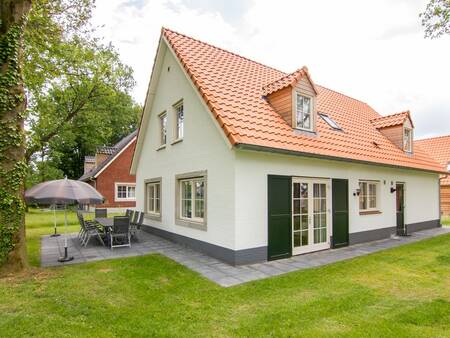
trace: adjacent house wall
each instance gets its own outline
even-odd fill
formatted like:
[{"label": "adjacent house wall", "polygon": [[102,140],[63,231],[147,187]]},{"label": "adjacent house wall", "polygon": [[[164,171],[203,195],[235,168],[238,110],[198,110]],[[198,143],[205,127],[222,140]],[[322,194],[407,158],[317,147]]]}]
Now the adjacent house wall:
[{"label": "adjacent house wall", "polygon": [[[325,160],[269,153],[246,151],[236,151],[236,198],[235,202],[236,224],[236,249],[260,248],[267,245],[267,175],[276,175],[300,176],[322,178],[343,178],[349,180],[349,228],[351,244],[365,240],[378,239],[375,237],[386,237],[395,231],[396,221],[396,194],[390,192],[391,182],[395,185],[396,180],[405,183],[405,194],[406,200],[405,223],[411,225],[410,230],[416,230],[421,227],[438,226],[439,212],[439,196],[438,175],[417,171],[359,164],[349,162]],[[360,215],[358,197],[353,196],[353,192],[358,188],[360,179],[380,180],[380,214],[368,215]]]},{"label": "adjacent house wall", "polygon": [[442,185],[440,189],[441,189],[441,211],[442,215],[447,216],[449,216],[450,214],[450,185]]},{"label": "adjacent house wall", "polygon": [[105,203],[98,207],[117,208],[134,208],[137,203],[134,201],[115,201],[115,183],[135,183],[135,176],[130,175],[130,166],[136,142],[135,140],[113,161],[97,176],[96,180],[95,187],[105,198]]},{"label": "adjacent house wall", "polygon": [[[144,211],[145,180],[162,177],[162,197],[161,205],[162,217],[161,221],[145,218],[145,224],[151,226],[150,230],[179,241],[194,239],[201,242],[188,242],[194,246],[200,245],[199,249],[207,251],[211,254],[217,254],[220,248],[208,246],[207,243],[234,250],[234,154],[229,148],[222,132],[189,81],[171,52],[167,50],[164,58],[153,104],[150,111],[150,115],[141,154],[137,166],[136,184],[137,200],[137,209]],[[197,171],[207,171],[207,231],[187,227],[175,224],[175,193],[176,175],[188,173]],[[172,106],[183,98],[184,110],[184,138],[182,142],[171,144],[174,139],[175,117]],[[160,146],[160,125],[158,115],[166,110],[168,115],[167,130],[167,144],[165,149],[157,150]]]}]

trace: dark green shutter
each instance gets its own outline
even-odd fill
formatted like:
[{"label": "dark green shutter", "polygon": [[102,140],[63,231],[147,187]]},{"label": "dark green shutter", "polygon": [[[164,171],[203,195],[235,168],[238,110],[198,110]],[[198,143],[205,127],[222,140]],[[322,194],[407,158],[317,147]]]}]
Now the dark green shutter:
[{"label": "dark green shutter", "polygon": [[332,247],[335,248],[346,246],[349,244],[349,222],[348,199],[348,180],[344,179],[332,179],[332,190],[333,222],[333,228]]},{"label": "dark green shutter", "polygon": [[279,176],[269,175],[268,178],[268,260],[272,260],[289,257],[292,255],[292,230],[291,221],[292,217],[291,212],[292,199],[291,192],[292,181],[290,176]]}]

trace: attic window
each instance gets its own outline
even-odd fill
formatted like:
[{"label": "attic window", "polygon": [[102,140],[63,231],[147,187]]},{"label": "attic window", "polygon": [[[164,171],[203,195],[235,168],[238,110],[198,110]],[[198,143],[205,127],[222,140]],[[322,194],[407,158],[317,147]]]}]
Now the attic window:
[{"label": "attic window", "polygon": [[321,113],[319,113],[319,116],[333,129],[337,130],[342,131],[342,129],[332,118],[325,114]]},{"label": "attic window", "polygon": [[406,128],[404,128],[404,151],[408,152],[412,152],[412,129]]},{"label": "attic window", "polygon": [[313,130],[312,119],[312,98],[304,96],[296,92],[295,98],[296,108],[296,128],[298,128],[310,131]]}]

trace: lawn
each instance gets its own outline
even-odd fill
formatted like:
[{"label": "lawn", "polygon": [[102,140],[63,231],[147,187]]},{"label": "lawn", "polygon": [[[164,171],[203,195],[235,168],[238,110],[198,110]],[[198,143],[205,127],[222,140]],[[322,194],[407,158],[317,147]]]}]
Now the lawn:
[{"label": "lawn", "polygon": [[[222,288],[184,267],[160,255],[152,255],[47,269],[34,268],[31,272],[18,276],[0,279],[0,336],[43,336],[47,337],[76,336],[114,337],[131,336],[310,336],[343,336],[450,337],[450,234],[363,257],[229,288]],[[38,235],[51,232],[51,220],[37,211],[27,216],[30,262],[38,262]]]}]

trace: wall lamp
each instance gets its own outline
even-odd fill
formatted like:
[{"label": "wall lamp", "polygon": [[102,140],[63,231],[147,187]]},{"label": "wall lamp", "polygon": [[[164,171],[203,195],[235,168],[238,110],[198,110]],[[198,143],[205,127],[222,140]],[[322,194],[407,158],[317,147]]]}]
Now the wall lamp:
[{"label": "wall lamp", "polygon": [[392,193],[396,192],[396,188],[392,187],[390,189],[391,194]]},{"label": "wall lamp", "polygon": [[353,196],[359,196],[361,191],[358,187],[358,190],[357,188],[353,194]]}]

